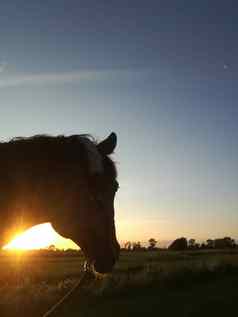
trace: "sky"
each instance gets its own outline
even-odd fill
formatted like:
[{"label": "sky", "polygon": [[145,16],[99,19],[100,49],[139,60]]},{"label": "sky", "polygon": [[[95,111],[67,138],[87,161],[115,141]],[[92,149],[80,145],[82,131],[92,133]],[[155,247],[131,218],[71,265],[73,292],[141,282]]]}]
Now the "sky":
[{"label": "sky", "polygon": [[119,174],[120,189],[115,201],[117,233],[120,241],[145,241],[152,237],[162,241],[182,236],[204,239],[229,235],[238,239],[238,124],[238,57],[237,24],[238,6],[236,1],[182,1],[152,1],[89,1],[71,1],[53,0],[45,2],[12,0],[0,3],[0,114],[1,140],[5,141],[12,137],[46,133],[54,135],[90,133],[101,140],[114,130],[118,136],[118,146],[113,157],[116,161]]}]

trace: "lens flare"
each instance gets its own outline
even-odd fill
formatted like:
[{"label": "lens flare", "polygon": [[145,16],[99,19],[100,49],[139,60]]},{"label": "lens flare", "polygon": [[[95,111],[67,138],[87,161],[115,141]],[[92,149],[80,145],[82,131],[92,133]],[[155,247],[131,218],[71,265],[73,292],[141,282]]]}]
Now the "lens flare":
[{"label": "lens flare", "polygon": [[70,240],[64,238],[57,233],[53,228],[50,223],[45,223],[43,224],[37,225],[29,229],[16,237],[6,245],[5,245],[3,249],[8,250],[26,250],[39,249],[46,248],[51,245],[55,245],[57,248],[64,249],[70,248],[75,249],[79,247]]}]

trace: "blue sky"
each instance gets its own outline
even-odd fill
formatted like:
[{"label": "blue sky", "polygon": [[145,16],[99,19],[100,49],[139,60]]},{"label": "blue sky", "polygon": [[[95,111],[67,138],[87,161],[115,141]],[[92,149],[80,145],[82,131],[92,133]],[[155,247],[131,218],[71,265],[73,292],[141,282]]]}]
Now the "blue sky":
[{"label": "blue sky", "polygon": [[18,1],[14,0],[0,4],[0,120],[2,140],[21,135],[27,136],[38,133],[62,134],[81,133],[91,133],[100,139],[114,130],[118,135],[118,146],[115,156],[119,172],[120,190],[116,199],[118,234],[121,240],[146,240],[152,236],[159,239],[171,239],[181,235],[203,239],[228,235],[237,238],[238,216],[237,210],[238,202],[238,131],[237,84],[238,80],[237,5],[235,1],[109,1],[68,1],[54,0],[43,3],[36,1]]}]

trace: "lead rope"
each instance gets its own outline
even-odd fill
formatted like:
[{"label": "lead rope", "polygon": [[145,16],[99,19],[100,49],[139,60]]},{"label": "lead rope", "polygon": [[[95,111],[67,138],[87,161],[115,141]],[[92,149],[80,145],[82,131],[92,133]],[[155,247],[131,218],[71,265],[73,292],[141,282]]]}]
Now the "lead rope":
[{"label": "lead rope", "polygon": [[84,265],[84,269],[83,274],[77,283],[55,304],[41,317],[48,317],[50,316],[57,311],[57,309],[63,305],[66,301],[78,288],[83,286],[85,282],[94,278],[95,278],[95,275],[91,268],[90,264],[86,263]]}]

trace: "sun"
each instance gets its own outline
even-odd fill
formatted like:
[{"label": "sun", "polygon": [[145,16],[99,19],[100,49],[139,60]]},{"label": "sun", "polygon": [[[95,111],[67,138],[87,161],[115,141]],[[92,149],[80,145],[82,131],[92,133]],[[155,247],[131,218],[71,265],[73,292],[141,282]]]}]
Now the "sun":
[{"label": "sun", "polygon": [[37,225],[29,229],[16,237],[6,245],[2,249],[9,250],[26,250],[39,249],[46,248],[51,245],[55,245],[57,248],[64,249],[72,248],[73,249],[78,249],[78,247],[73,241],[64,238],[57,233],[53,228],[50,223],[46,223]]}]

